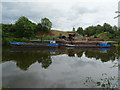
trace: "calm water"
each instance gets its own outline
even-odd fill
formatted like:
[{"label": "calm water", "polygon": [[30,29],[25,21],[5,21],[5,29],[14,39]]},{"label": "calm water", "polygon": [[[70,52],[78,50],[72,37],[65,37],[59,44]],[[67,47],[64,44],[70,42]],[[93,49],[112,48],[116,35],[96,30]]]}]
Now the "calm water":
[{"label": "calm water", "polygon": [[2,65],[2,86],[8,88],[91,88],[108,87],[107,84],[108,83],[110,88],[111,87],[117,87],[118,79],[118,61],[120,57],[120,50],[118,49],[103,49],[105,48],[99,49],[81,49],[83,48],[77,49],[49,49],[42,49],[36,48],[38,49],[32,48],[23,48],[14,49],[12,48],[3,48],[3,56],[2,58],[3,60],[0,65]]}]

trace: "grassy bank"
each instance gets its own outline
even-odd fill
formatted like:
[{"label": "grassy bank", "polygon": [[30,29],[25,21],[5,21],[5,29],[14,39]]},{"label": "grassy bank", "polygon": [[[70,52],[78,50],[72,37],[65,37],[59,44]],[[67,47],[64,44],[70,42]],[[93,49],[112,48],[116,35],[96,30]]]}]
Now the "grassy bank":
[{"label": "grassy bank", "polygon": [[50,43],[50,41],[29,41],[27,42],[34,43]]},{"label": "grassy bank", "polygon": [[115,47],[120,47],[120,44],[115,44]]},{"label": "grassy bank", "polygon": [[[24,38],[12,38],[14,37],[7,38],[3,38],[2,43],[4,45],[9,45],[11,41],[12,42],[24,42],[37,43],[49,43],[49,41],[43,41],[46,40],[54,40],[52,39],[56,40],[60,39],[56,36],[37,36],[39,37],[30,38],[32,39]],[[29,41],[32,40],[38,40],[39,38],[39,41]]]}]

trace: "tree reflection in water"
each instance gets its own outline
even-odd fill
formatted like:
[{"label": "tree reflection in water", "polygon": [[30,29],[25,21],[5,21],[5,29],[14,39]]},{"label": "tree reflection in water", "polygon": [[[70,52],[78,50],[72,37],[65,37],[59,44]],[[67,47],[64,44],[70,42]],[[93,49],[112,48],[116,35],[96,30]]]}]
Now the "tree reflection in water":
[{"label": "tree reflection in water", "polygon": [[75,53],[74,49],[68,49],[67,52],[69,57],[75,57]]},{"label": "tree reflection in water", "polygon": [[106,62],[111,60],[114,61],[119,58],[120,58],[120,49],[114,49],[116,48],[112,49],[100,49],[92,48],[94,49],[90,48],[84,49],[86,48],[82,49],[78,49],[76,50],[72,49],[68,50],[67,54],[68,52],[68,56],[75,56],[76,53],[77,57],[82,57],[84,52],[86,54],[84,55],[88,58],[95,58],[97,61],[98,59],[102,61],[102,62]]},{"label": "tree reflection in water", "polygon": [[14,51],[9,50],[7,51],[8,50],[3,50],[3,56],[2,61],[4,62],[8,61],[12,61],[16,62],[16,64],[19,68],[23,70],[27,70],[33,63],[37,62],[42,64],[42,67],[46,69],[48,66],[49,68],[49,66],[52,62],[50,54],[50,52],[46,51],[41,51],[39,52],[35,51],[37,52],[27,51],[18,51],[14,50]]},{"label": "tree reflection in water", "polygon": [[[39,50],[41,49],[36,50],[32,49],[34,50],[30,49],[31,50],[26,50],[22,49],[24,50],[19,49],[15,50],[17,49],[6,48],[3,48],[3,55],[2,59],[3,61],[1,62],[12,61],[16,62],[16,64],[19,68],[23,70],[27,70],[32,64],[36,62],[41,63],[43,68],[45,68],[45,69],[49,67],[52,62],[51,56],[52,56],[51,52],[50,51],[52,50]],[[114,49],[109,50],[109,49],[105,51],[106,50],[94,49],[89,49],[91,48],[87,49],[89,48],[85,49],[82,48],[78,49],[67,49],[55,50],[55,53],[52,55],[57,55],[66,54],[70,57],[75,57],[77,56],[79,58],[83,56],[83,52],[84,53],[86,57],[91,58],[95,58],[97,60],[101,60],[103,62],[107,62],[111,60],[113,61],[120,58],[120,48]]]},{"label": "tree reflection in water", "polygon": [[[119,48],[109,49],[99,49],[93,48],[95,49],[89,48],[71,49],[59,49],[55,50],[45,49],[24,49],[18,48],[20,49],[7,48],[3,48],[2,62],[5,63],[3,62],[11,61],[16,62],[16,66],[20,68],[21,70],[25,70],[26,71],[31,66],[35,63],[40,63],[42,68],[47,69],[52,63],[52,59],[51,57],[53,56],[60,55],[64,54],[69,56],[69,58],[74,59],[73,57],[81,58],[81,57],[94,58],[97,60],[102,60],[100,61],[105,62],[119,60],[120,58],[120,48],[118,47]],[[107,87],[116,88],[117,86],[117,77],[114,77],[108,76],[105,74],[104,73],[103,78],[99,78],[101,79],[97,81],[95,80],[91,77],[86,77],[85,82],[83,82],[88,88],[90,84],[91,85],[94,85],[92,84],[93,82],[95,86],[91,86],[93,87],[97,87],[96,86],[100,87],[104,87],[107,88],[105,87],[109,88]],[[114,64],[113,68],[116,68],[118,63],[115,62],[115,66]],[[77,59],[80,60],[82,59]]]}]

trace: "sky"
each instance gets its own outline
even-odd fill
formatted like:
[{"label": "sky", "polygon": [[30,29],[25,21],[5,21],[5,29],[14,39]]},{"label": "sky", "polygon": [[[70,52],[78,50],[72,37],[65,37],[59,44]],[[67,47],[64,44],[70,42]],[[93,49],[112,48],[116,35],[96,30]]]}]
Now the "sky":
[{"label": "sky", "polygon": [[112,26],[117,25],[118,25],[118,20],[113,18],[118,15],[114,12],[118,10],[118,4],[119,0],[2,0],[1,5],[2,3],[2,11],[0,9],[0,11],[2,14],[2,23],[8,24],[15,23],[18,19],[21,16],[25,16],[35,23],[40,23],[41,19],[46,17],[49,18],[53,25],[52,24],[52,29],[57,30],[68,31],[72,31],[73,27],[77,29],[78,27],[82,27],[85,28],[92,25],[94,26],[99,24],[102,25],[105,23],[108,23],[112,25]]}]

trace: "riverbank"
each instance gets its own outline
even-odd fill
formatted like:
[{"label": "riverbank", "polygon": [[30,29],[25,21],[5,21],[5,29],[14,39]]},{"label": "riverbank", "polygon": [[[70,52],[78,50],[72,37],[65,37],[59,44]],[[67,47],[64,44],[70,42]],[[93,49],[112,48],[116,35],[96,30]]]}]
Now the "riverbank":
[{"label": "riverbank", "polygon": [[115,44],[115,47],[120,47],[120,44]]},{"label": "riverbank", "polygon": [[39,48],[63,48],[67,47],[80,48],[107,48],[116,47],[114,46],[118,44],[118,43],[114,41],[70,41],[56,40],[55,43],[51,43],[51,40],[48,40],[44,41],[37,41],[23,42],[14,42],[9,44],[9,46],[14,47],[19,47],[17,48],[22,47],[22,48],[25,47],[33,47],[36,48],[34,47]]}]

